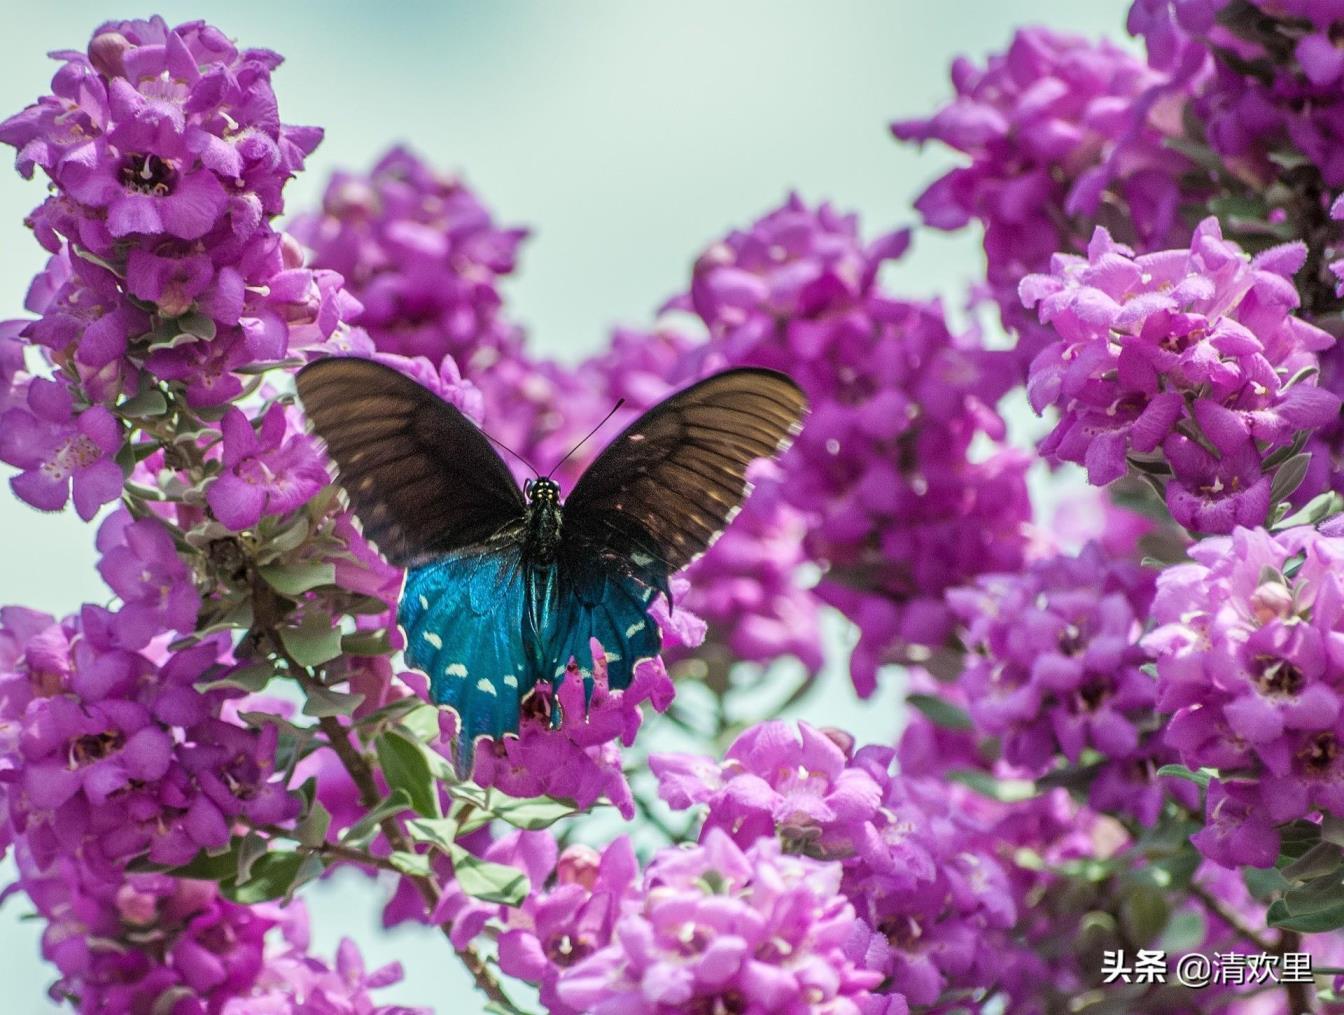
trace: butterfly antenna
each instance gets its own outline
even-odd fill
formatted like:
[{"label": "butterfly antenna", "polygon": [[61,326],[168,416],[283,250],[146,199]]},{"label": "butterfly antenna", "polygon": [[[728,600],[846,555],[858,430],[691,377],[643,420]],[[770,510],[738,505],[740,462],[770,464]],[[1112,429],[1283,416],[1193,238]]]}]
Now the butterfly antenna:
[{"label": "butterfly antenna", "polygon": [[488,439],[507,452],[512,455],[530,470],[531,470],[534,476],[540,476],[539,471],[530,461],[501,441],[482,429],[481,431]]},{"label": "butterfly antenna", "polygon": [[596,427],[591,431],[562,458],[547,474],[547,479],[557,470],[609,421],[614,414],[624,405],[625,399],[621,397]]}]

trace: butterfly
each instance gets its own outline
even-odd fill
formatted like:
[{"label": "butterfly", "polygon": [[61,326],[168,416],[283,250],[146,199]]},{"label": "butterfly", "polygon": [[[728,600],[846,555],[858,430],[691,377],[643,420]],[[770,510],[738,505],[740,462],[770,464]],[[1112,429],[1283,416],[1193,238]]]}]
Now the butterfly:
[{"label": "butterfly", "polygon": [[[407,662],[429,676],[432,700],[459,714],[458,768],[468,774],[477,739],[517,731],[523,698],[543,680],[557,689],[572,663],[583,677],[586,703],[592,696],[595,640],[606,660],[608,687],[625,689],[640,662],[659,655],[660,628],[648,611],[659,593],[672,605],[669,578],[705,551],[735,515],[751,488],[745,474],[753,460],[781,455],[799,430],[808,405],[792,379],[774,370],[741,367],[712,375],[672,395],[636,419],[587,467],[563,503],[558,484],[546,475],[518,484],[483,432],[456,408],[404,374],[371,360],[340,356],[311,362],[297,374],[297,389],[314,431],[324,442],[361,527],[391,564],[408,568],[398,609]],[[551,721],[561,722],[557,702]]]}]

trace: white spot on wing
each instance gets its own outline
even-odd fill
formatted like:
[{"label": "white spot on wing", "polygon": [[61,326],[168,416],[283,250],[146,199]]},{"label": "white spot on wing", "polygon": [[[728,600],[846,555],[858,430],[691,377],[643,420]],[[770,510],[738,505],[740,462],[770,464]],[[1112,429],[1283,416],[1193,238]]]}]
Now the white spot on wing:
[{"label": "white spot on wing", "polygon": [[630,558],[633,563],[641,567],[649,565],[653,562],[653,558],[641,553],[632,553]]},{"label": "white spot on wing", "polygon": [[451,677],[466,677],[468,673],[467,667],[461,663],[452,663],[445,667],[445,675]]},{"label": "white spot on wing", "polygon": [[425,632],[422,636],[424,640],[437,650],[443,647],[442,639],[436,634],[432,632]]},{"label": "white spot on wing", "polygon": [[481,678],[477,683],[477,689],[493,696],[497,696],[497,691],[491,682],[485,678]]},{"label": "white spot on wing", "polygon": [[419,601],[421,608],[427,610],[430,606],[428,599],[424,595],[419,596]]},{"label": "white spot on wing", "polygon": [[518,686],[518,682],[516,676],[512,674],[505,674],[502,679],[504,684],[509,687],[516,689]]},{"label": "white spot on wing", "polygon": [[643,619],[627,627],[625,634],[627,638],[633,637],[638,632],[644,629],[646,625],[646,623]]}]

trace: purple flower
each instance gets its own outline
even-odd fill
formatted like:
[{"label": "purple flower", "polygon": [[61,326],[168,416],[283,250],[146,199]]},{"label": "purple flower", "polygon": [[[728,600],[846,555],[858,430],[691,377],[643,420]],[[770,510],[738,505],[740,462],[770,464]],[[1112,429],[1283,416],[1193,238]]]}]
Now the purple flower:
[{"label": "purple flower", "polygon": [[23,471],[9,481],[16,495],[38,509],[49,511],[61,510],[73,494],[75,508],[81,519],[90,520],[102,505],[120,497],[123,481],[122,469],[113,458],[122,446],[122,427],[108,410],[98,405],[76,412],[71,391],[59,382],[34,377],[27,382],[26,405],[9,408],[0,418],[0,459]]},{"label": "purple flower", "polygon": [[158,236],[195,241],[217,231],[245,240],[263,218],[281,212],[280,189],[320,139],[320,130],[280,126],[269,79],[280,57],[264,50],[238,50],[219,30],[198,21],[171,29],[158,17],[148,21],[109,22],[96,30],[87,55],[63,51],[56,56],[65,63],[53,80],[53,93],[0,124],[0,140],[19,149],[17,166],[26,177],[39,165],[79,207],[81,244],[98,254],[107,254],[120,237]]},{"label": "purple flower", "polygon": [[220,1009],[221,1015],[287,1015],[300,1011],[317,1015],[433,1015],[429,1008],[376,1004],[368,993],[400,982],[404,976],[401,964],[395,961],[368,972],[358,947],[350,938],[343,937],[338,947],[334,965],[309,953],[308,919],[301,906],[287,912],[283,929],[285,948],[270,953],[250,989],[227,1000]]},{"label": "purple flower", "polygon": [[887,990],[913,1004],[932,1004],[947,989],[989,987],[1003,970],[1004,931],[1015,922],[1015,905],[1004,870],[988,848],[992,838],[958,800],[951,800],[940,780],[892,775],[893,750],[868,746],[850,756],[851,740],[842,734],[772,720],[745,731],[729,749],[722,764],[686,755],[663,755],[650,758],[664,800],[678,808],[708,804],[701,841],[728,834],[739,845],[781,842],[786,850],[840,862],[843,876],[839,891],[854,907],[858,920],[848,954],[862,955],[863,966],[883,972]]},{"label": "purple flower", "polygon": [[[541,795],[572,800],[583,810],[605,797],[629,820],[634,817],[634,801],[624,774],[617,740],[631,746],[643,721],[642,705],[647,702],[660,712],[666,710],[676,692],[660,658],[639,665],[630,686],[617,692],[607,689],[605,660],[598,656],[591,699],[585,702],[584,685],[577,672],[568,673],[552,700],[550,688],[538,686],[524,703],[518,734],[482,744],[476,750],[472,778],[481,786],[492,786],[508,794],[525,798]],[[672,643],[676,644],[677,631],[665,617],[655,617]],[[568,719],[558,728],[552,728],[551,711],[558,706]],[[680,624],[685,622],[685,610],[678,610]]]},{"label": "purple flower", "polygon": [[1057,254],[1050,275],[1028,275],[1020,284],[1023,304],[1035,308],[1059,338],[1033,360],[1028,388],[1033,408],[1059,407],[1062,418],[1040,447],[1047,459],[1085,464],[1090,482],[1101,486],[1123,475],[1131,462],[1150,471],[1170,468],[1166,500],[1176,519],[1194,531],[1227,532],[1235,525],[1265,522],[1270,506],[1270,478],[1263,460],[1302,433],[1335,421],[1341,399],[1311,382],[1320,352],[1333,345],[1333,337],[1292,314],[1300,301],[1291,279],[1306,255],[1302,244],[1288,244],[1265,251],[1252,260],[1222,236],[1217,220],[1209,217],[1195,229],[1189,248],[1136,256],[1098,227],[1085,257]]},{"label": "purple flower", "polygon": [[1160,749],[1146,731],[1157,698],[1156,681],[1140,668],[1151,658],[1139,643],[1153,594],[1153,573],[1133,564],[1108,558],[1095,543],[1089,543],[1078,556],[1052,556],[1031,563],[1019,574],[982,576],[975,585],[949,591],[948,602],[966,627],[962,638],[970,658],[957,683],[979,736],[999,738],[1003,760],[1036,778],[1047,773],[1060,753],[1075,765],[1082,763],[1084,751],[1099,752],[1103,759],[1091,785],[1094,808],[1128,811],[1147,823],[1157,819],[1163,796],[1152,773],[1175,754]]},{"label": "purple flower", "polygon": [[983,225],[989,291],[1001,310],[1005,326],[1019,335],[1018,360],[1023,369],[1049,338],[1021,309],[1016,296],[1018,282],[1028,273],[1045,270],[1054,251],[1080,246],[1090,223],[1101,215],[1133,231],[1132,239],[1146,248],[1174,240],[1181,227],[1180,208],[1192,165],[1163,141],[1180,123],[1170,115],[1162,89],[1166,80],[1119,47],[1037,28],[1018,31],[1005,52],[991,56],[982,68],[961,57],[953,64],[951,78],[957,96],[931,118],[896,122],[891,129],[899,140],[921,143],[936,140],[967,156],[970,161],[937,179],[915,202],[926,224],[943,230],[961,229],[974,220]]},{"label": "purple flower", "polygon": [[61,50],[52,93],[0,125],[0,140],[19,148],[18,169],[27,176],[40,166],[52,183],[53,194],[30,218],[38,239],[54,256],[43,279],[30,295],[28,308],[40,315],[27,332],[62,365],[76,367],[88,400],[108,404],[138,389],[136,373],[143,366],[161,380],[180,381],[193,407],[220,405],[243,390],[234,370],[283,359],[288,349],[328,340],[357,305],[334,292],[340,281],[331,273],[304,269],[299,244],[274,230],[269,221],[283,210],[281,189],[320,140],[320,130],[281,125],[269,77],[281,58],[265,50],[239,50],[221,31],[198,21],[171,28],[160,18],[104,24],[84,54]]},{"label": "purple flower", "polygon": [[624,903],[611,944],[561,973],[556,992],[568,1007],[601,1015],[619,1012],[646,1013],[732,1006],[745,1010],[854,1013],[881,975],[861,968],[845,953],[854,925],[854,909],[839,893],[840,867],[782,854],[777,843],[764,839],[744,851],[717,829],[690,850],[668,849],[656,856],[645,871],[640,890]]},{"label": "purple flower", "polygon": [[155,518],[134,519],[122,509],[109,515],[100,527],[95,545],[103,555],[99,563],[100,574],[125,605],[116,613],[113,623],[121,647],[134,650],[142,648],[163,631],[191,632],[195,626],[200,600],[190,570],[178,555],[176,546],[167,528]]},{"label": "purple flower", "polygon": [[107,366],[125,354],[130,340],[149,331],[149,320],[142,310],[126,301],[113,274],[83,258],[72,258],[64,245],[49,261],[45,270],[35,281],[25,305],[28,309],[43,316],[29,325],[27,333],[34,342],[51,350],[53,355],[63,360],[72,355],[77,363],[96,370]]},{"label": "purple flower", "polygon": [[263,515],[284,515],[305,503],[330,480],[313,439],[300,432],[286,436],[288,424],[284,407],[274,403],[262,417],[260,427],[255,429],[239,409],[231,407],[226,411],[222,425],[223,434],[222,471],[206,491],[206,499],[215,517],[235,532],[254,527]]},{"label": "purple flower", "polygon": [[[795,446],[781,463],[779,497],[807,519],[806,555],[828,565],[815,594],[859,623],[863,638],[850,664],[856,688],[866,696],[875,686],[877,667],[909,645],[940,645],[953,627],[942,598],[943,590],[986,570],[1010,570],[1020,563],[1029,508],[1023,479],[1027,460],[997,443],[1003,436],[1002,422],[991,408],[1012,381],[1005,354],[985,350],[975,334],[952,335],[937,304],[900,301],[885,293],[877,278],[884,263],[903,254],[909,235],[897,232],[863,244],[854,218],[795,198],[707,250],[698,258],[690,290],[669,305],[699,315],[709,332],[709,342],[689,355],[691,376],[730,364],[768,365],[788,372],[810,396],[811,414]],[[989,438],[985,454],[971,457],[971,443]]]},{"label": "purple flower", "polygon": [[498,227],[473,192],[457,179],[440,176],[407,149],[396,147],[383,156],[366,177],[337,172],[329,182],[320,213],[301,216],[293,222],[294,235],[314,249],[314,265],[338,271],[364,308],[359,320],[381,350],[438,361],[450,354],[473,374],[504,356],[517,355],[522,331],[503,317],[497,283],[515,269],[517,249],[528,230]]},{"label": "purple flower", "polygon": [[499,916],[506,929],[498,938],[499,965],[506,974],[540,985],[540,1000],[552,1015],[578,1015],[578,1010],[564,1003],[558,996],[557,984],[566,971],[608,945],[624,899],[635,889],[641,871],[628,838],[623,836],[612,841],[601,853],[582,844],[567,847],[555,863],[554,884],[547,890],[538,885],[519,908],[500,907]]},{"label": "purple flower", "polygon": [[274,728],[265,734],[218,720],[226,692],[200,692],[195,684],[231,668],[216,637],[157,662],[142,654],[117,645],[118,615],[87,606],[77,622],[43,626],[7,612],[0,620],[17,626],[1,641],[13,646],[0,656],[7,672],[0,675],[2,718],[17,731],[5,765],[9,813],[35,863],[42,868],[74,854],[107,865],[142,855],[169,865],[185,863],[203,847],[216,848],[228,842],[232,817],[245,812],[271,823],[289,821],[297,806],[274,777]]},{"label": "purple flower", "polygon": [[1209,793],[1206,827],[1195,843],[1217,862],[1263,865],[1274,860],[1273,825],[1318,813],[1344,816],[1344,676],[1335,646],[1344,623],[1344,587],[1339,576],[1344,541],[1301,526],[1274,535],[1261,529],[1236,528],[1231,536],[1203,540],[1191,548],[1192,563],[1170,567],[1160,575],[1153,613],[1157,626],[1142,642],[1157,659],[1159,708],[1173,713],[1164,738],[1186,765],[1237,773],[1218,793]]}]

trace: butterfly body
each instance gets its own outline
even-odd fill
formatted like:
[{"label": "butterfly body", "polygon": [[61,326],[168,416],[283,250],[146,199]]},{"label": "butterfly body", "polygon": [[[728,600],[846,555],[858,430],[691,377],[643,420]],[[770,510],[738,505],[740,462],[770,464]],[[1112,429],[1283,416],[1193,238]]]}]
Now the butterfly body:
[{"label": "butterfly body", "polygon": [[558,484],[544,477],[528,483],[525,489],[528,503],[524,518],[526,541],[523,548],[524,560],[539,566],[548,566],[554,563],[560,548],[561,534],[563,522],[563,506],[560,500]]},{"label": "butterfly body", "polygon": [[[588,702],[598,657],[604,661],[608,688],[628,687],[640,662],[658,656],[662,634],[650,610],[659,593],[670,599],[669,577],[709,546],[736,512],[750,488],[745,477],[748,464],[786,448],[805,411],[805,401],[793,381],[773,371],[744,368],[713,375],[664,401],[631,424],[591,465],[562,504],[559,486],[546,476],[527,482],[521,492],[503,462],[470,420],[415,381],[374,361],[342,358],[316,361],[298,373],[298,388],[317,433],[324,439],[364,531],[392,563],[408,568],[398,611],[408,663],[429,675],[433,700],[455,710],[460,718],[459,767],[469,773],[475,739],[517,731],[521,703],[541,682],[557,689],[571,672],[581,678]],[[552,722],[563,718],[552,695]]]}]

